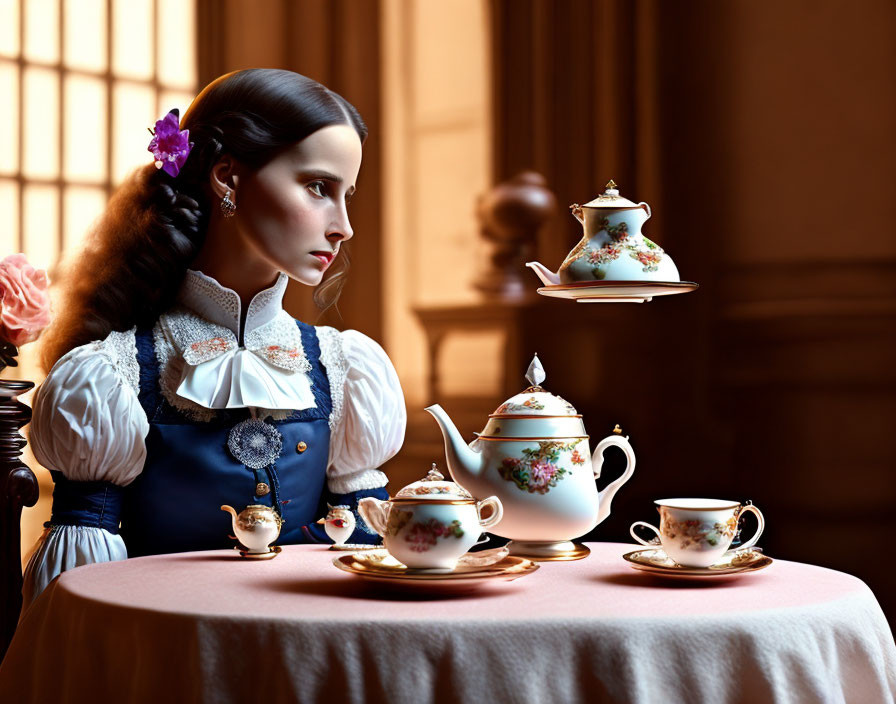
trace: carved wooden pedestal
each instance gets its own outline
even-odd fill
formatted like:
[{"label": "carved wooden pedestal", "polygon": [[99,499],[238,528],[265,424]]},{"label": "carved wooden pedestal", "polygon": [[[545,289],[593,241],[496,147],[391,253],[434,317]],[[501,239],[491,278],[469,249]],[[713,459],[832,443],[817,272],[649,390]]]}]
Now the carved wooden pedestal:
[{"label": "carved wooden pedestal", "polygon": [[34,506],[39,496],[39,485],[34,473],[20,459],[22,448],[27,444],[19,430],[31,420],[31,408],[16,399],[19,395],[28,391],[34,386],[33,382],[17,380],[0,380],[0,535],[0,630],[0,660],[4,655],[15,631],[22,604],[21,532],[20,527],[22,508]]}]

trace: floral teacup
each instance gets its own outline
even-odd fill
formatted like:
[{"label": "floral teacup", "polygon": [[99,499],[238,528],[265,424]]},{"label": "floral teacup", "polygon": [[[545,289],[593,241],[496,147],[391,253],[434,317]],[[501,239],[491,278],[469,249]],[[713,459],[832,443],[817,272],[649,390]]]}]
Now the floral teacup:
[{"label": "floral teacup", "polygon": [[[411,484],[401,490],[389,501],[381,501],[372,497],[363,498],[359,503],[359,512],[364,519],[383,539],[385,547],[390,554],[409,568],[435,572],[447,572],[453,570],[461,556],[477,543],[483,530],[501,521],[503,510],[500,500],[494,496],[478,501],[458,485],[445,479],[434,466],[425,479]],[[487,506],[492,510],[485,518],[481,515]]]},{"label": "floral teacup", "polygon": [[745,506],[735,501],[693,498],[655,500],[660,516],[660,528],[641,521],[633,523],[630,529],[631,536],[641,544],[651,546],[655,545],[635,534],[635,527],[642,526],[655,532],[666,555],[680,565],[688,567],[708,567],[718,562],[729,548],[737,532],[738,522],[745,511],[755,513],[758,523],[756,533],[747,541],[738,546],[738,550],[750,548],[756,544],[764,529],[764,518],[760,510],[749,502]]}]

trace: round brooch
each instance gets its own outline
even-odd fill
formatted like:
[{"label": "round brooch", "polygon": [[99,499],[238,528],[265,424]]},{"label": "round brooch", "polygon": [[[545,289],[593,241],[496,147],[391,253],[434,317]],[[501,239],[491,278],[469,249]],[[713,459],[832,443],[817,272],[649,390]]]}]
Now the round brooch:
[{"label": "round brooch", "polygon": [[231,429],[228,439],[228,447],[232,455],[246,466],[252,469],[261,469],[274,463],[281,454],[283,442],[281,433],[273,426],[258,419],[248,419],[238,424]]}]

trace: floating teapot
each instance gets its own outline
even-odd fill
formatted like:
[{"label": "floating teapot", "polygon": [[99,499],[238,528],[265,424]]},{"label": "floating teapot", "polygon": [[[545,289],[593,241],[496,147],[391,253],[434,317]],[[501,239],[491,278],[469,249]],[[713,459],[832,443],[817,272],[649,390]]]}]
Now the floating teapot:
[{"label": "floating teapot", "polygon": [[[475,496],[496,495],[504,507],[504,518],[491,532],[511,539],[510,553],[534,559],[575,559],[587,555],[587,550],[570,542],[591,530],[609,515],[611,501],[617,490],[631,477],[635,467],[635,455],[628,441],[619,430],[599,442],[592,454],[581,416],[567,401],[548,392],[540,386],[546,376],[536,355],[526,375],[532,386],[503,403],[489,417],[484,429],[468,446],[446,412],[437,404],[424,409],[434,416],[443,434],[448,468],[453,479]],[[627,462],[624,473],[601,492],[597,491],[595,480],[600,474],[604,450],[613,444],[624,452]]]},{"label": "floating teapot", "polygon": [[235,509],[228,505],[221,506],[221,510],[229,512],[232,517],[232,525],[235,536],[246,550],[239,551],[245,556],[273,555],[280,549],[272,550],[270,546],[279,536],[283,519],[269,506],[255,504],[248,506],[238,514]]},{"label": "floating teapot", "polygon": [[546,286],[591,281],[651,281],[674,282],[680,281],[679,273],[672,259],[656,244],[641,234],[641,227],[651,216],[650,206],[645,202],[635,203],[619,195],[616,185],[611,179],[604,193],[583,206],[576,204],[570,206],[573,215],[582,223],[584,230],[583,238],[567,256],[555,274],[539,262],[526,262]]}]

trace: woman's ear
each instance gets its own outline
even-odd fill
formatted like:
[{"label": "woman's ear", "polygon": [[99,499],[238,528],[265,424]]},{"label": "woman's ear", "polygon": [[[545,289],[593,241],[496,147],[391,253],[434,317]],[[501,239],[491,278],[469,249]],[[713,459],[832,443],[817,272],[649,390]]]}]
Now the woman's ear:
[{"label": "woman's ear", "polygon": [[219,198],[223,198],[226,193],[235,193],[238,182],[238,177],[236,173],[236,164],[234,159],[228,155],[224,155],[214,164],[210,172],[209,181],[212,192]]}]

